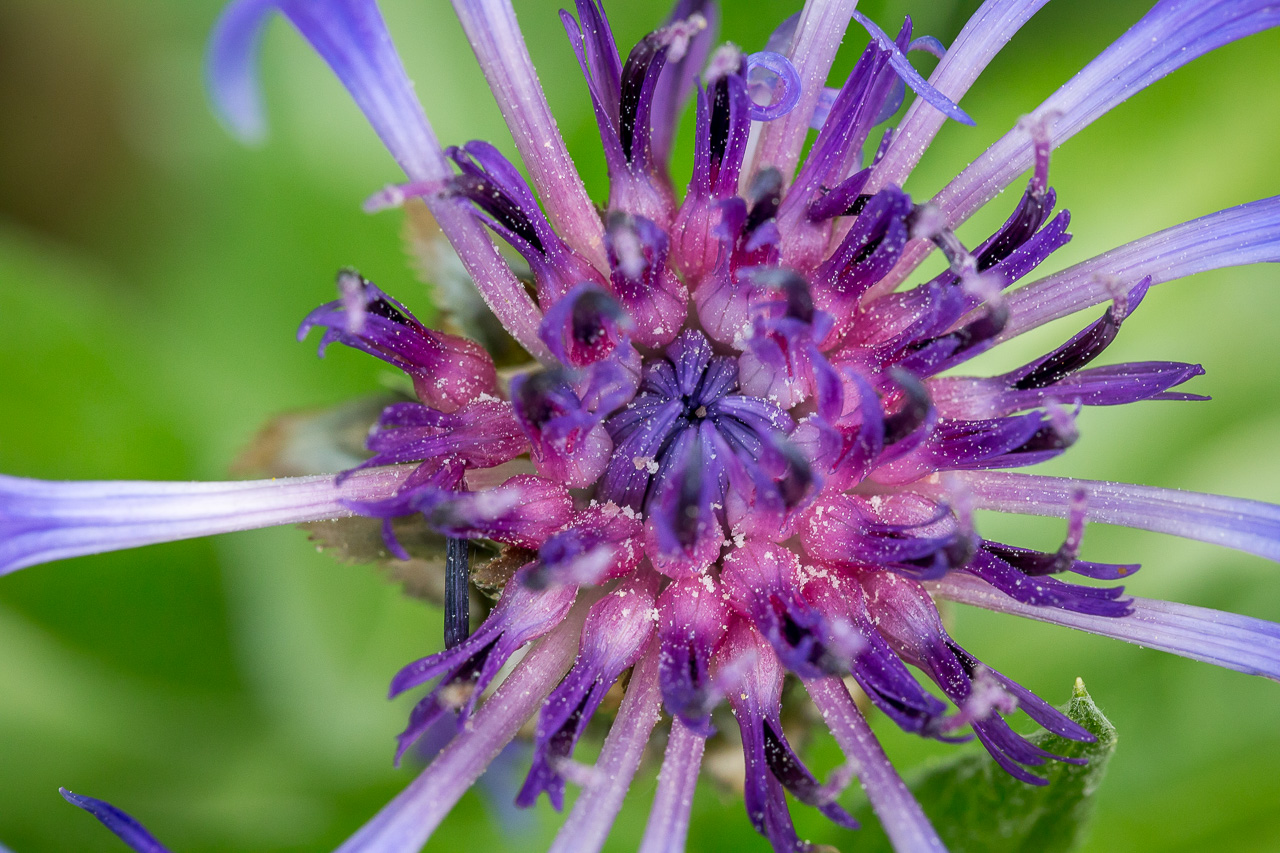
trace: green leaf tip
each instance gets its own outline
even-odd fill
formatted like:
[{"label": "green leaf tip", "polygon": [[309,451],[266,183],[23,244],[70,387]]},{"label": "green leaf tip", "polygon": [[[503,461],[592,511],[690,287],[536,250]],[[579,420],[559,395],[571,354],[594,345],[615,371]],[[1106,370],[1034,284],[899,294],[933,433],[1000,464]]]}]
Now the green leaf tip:
[{"label": "green leaf tip", "polygon": [[[1085,758],[1088,764],[1080,765],[1051,761],[1033,770],[1050,782],[1043,786],[1030,786],[1006,774],[984,751],[968,750],[909,779],[910,786],[950,853],[1067,853],[1083,843],[1098,791],[1117,740],[1116,729],[1103,714],[1078,677],[1064,712],[1096,737],[1095,743],[1079,743],[1043,731],[1027,738],[1046,751],[1068,758]],[[891,850],[887,840],[882,835],[864,847],[859,850]],[[867,815],[865,836],[877,835],[874,818]]]}]

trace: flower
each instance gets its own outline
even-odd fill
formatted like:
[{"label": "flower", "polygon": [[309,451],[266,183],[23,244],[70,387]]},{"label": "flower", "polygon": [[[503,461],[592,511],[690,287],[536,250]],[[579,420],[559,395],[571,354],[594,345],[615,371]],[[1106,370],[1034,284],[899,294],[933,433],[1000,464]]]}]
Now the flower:
[{"label": "flower", "polygon": [[[834,801],[848,774],[819,783],[789,745],[780,716],[784,674],[797,676],[866,782],[871,803],[900,849],[936,849],[941,843],[877,746],[846,686],[846,676],[903,729],[946,739],[968,727],[1009,773],[1033,785],[1050,755],[1015,733],[1002,718],[1017,706],[1047,730],[1081,741],[1091,735],[1029,691],[977,660],[947,634],[933,602],[946,598],[1092,631],[1280,679],[1280,628],[1261,621],[1124,596],[1123,589],[1062,581],[1062,573],[1115,582],[1138,568],[1078,559],[1088,520],[1158,530],[1279,558],[1280,509],[1249,501],[1008,472],[1062,454],[1075,439],[1081,406],[1196,398],[1180,387],[1203,371],[1195,364],[1152,362],[1091,367],[1154,285],[1207,268],[1277,258],[1275,198],[1206,216],[1024,286],[1020,282],[1070,238],[1048,181],[1050,151],[1133,91],[1215,46],[1277,23],[1280,13],[1261,3],[1163,3],[926,204],[915,203],[900,187],[945,118],[968,121],[956,102],[996,50],[1040,4],[993,1],[982,7],[926,82],[906,59],[912,49],[940,50],[905,26],[892,38],[840,0],[812,1],[758,54],[710,44],[713,6],[686,1],[622,60],[600,5],[582,0],[564,23],[587,80],[612,181],[606,210],[597,216],[560,140],[506,2],[458,0],[456,7],[520,149],[533,186],[490,144],[441,149],[417,103],[371,0],[242,0],[229,6],[215,37],[210,79],[227,122],[247,134],[258,128],[251,55],[265,14],[281,11],[334,67],[409,179],[373,197],[372,209],[419,199],[427,205],[493,313],[539,365],[502,386],[494,365],[474,342],[433,331],[354,271],[339,275],[340,300],[315,310],[302,324],[404,369],[419,399],[387,407],[370,438],[371,459],[338,477],[249,484],[53,484],[10,478],[0,481],[0,565],[10,570],[59,557],[223,530],[357,514],[380,518],[389,548],[405,555],[391,520],[418,513],[450,540],[447,649],[408,666],[392,682],[396,693],[431,683],[400,739],[401,753],[437,720],[455,714],[459,733],[419,778],[342,849],[413,850],[526,720],[536,718],[533,765],[516,801],[561,804],[567,781],[583,786],[558,843],[600,846],[663,708],[673,720],[645,848],[682,847],[691,788],[719,706],[731,705],[745,754],[747,814],[776,849],[801,849],[784,791],[845,827],[853,821]],[[988,349],[1053,319],[1107,303],[1101,317],[1049,354],[993,378],[948,373]],[[467,637],[465,580],[470,538],[499,544],[518,568],[485,623]],[[1068,532],[1054,554],[983,538],[971,517],[980,508],[1065,518]],[[987,240],[969,249],[953,229],[1030,167],[1032,178],[1010,218]],[[679,199],[666,168],[678,107],[692,94],[697,118],[694,178]],[[611,687],[630,669],[626,692],[594,769],[573,763],[574,747]],[[822,88],[845,26],[855,17],[872,39],[843,87]],[[950,268],[922,285],[896,289],[931,247],[941,248]],[[897,129],[873,144],[873,131],[911,87],[919,97]],[[155,843],[112,806],[69,795],[113,826]],[[484,695],[515,652],[538,642],[491,695]],[[955,711],[918,685],[907,664],[934,680]],[[523,259],[520,274],[493,247],[495,232]],[[802,164],[799,154],[811,125],[819,132]]]}]

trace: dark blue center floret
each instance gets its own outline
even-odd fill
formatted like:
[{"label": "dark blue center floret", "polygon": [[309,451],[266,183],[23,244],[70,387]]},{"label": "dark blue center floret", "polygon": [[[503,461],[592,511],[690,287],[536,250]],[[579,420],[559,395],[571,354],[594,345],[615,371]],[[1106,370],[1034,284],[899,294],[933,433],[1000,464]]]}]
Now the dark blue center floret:
[{"label": "dark blue center floret", "polygon": [[763,468],[780,468],[781,478],[768,477],[781,496],[793,503],[807,482],[809,472],[789,469],[786,438],[795,428],[795,421],[780,407],[769,400],[740,393],[737,358],[715,354],[703,333],[686,330],[661,355],[646,362],[638,393],[631,403],[605,423],[616,449],[598,486],[597,497],[644,513],[657,524],[660,543],[669,536],[679,548],[692,553],[718,523],[726,523],[726,495],[732,485],[755,482]]}]

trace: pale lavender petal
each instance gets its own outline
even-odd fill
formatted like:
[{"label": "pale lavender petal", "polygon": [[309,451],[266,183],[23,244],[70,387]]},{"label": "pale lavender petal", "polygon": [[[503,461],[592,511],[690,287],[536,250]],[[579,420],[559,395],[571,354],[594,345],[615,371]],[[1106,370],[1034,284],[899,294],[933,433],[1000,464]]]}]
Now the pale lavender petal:
[{"label": "pale lavender petal", "polygon": [[[258,36],[266,16],[275,9],[282,12],[332,68],[412,183],[443,186],[453,172],[415,95],[374,0],[237,0],[225,10],[209,46],[208,73],[210,93],[222,117],[241,134],[260,132],[262,124],[255,77]],[[423,198],[492,311],[517,341],[535,358],[551,360],[537,333],[541,314],[480,225],[463,205],[438,193],[430,193]]]},{"label": "pale lavender petal", "polygon": [[412,783],[340,847],[335,853],[417,853],[450,810],[516,734],[523,723],[536,712],[544,699],[572,664],[578,638],[590,599],[584,596],[565,619],[523,659],[497,691],[482,706],[467,729],[458,735]]},{"label": "pale lavender petal", "polygon": [[618,714],[606,738],[599,758],[592,772],[592,783],[585,787],[551,845],[549,853],[593,853],[603,846],[639,764],[650,735],[659,717],[660,699],[657,646],[654,642],[642,656],[633,673]]},{"label": "pale lavender petal", "polygon": [[810,123],[830,71],[832,63],[856,6],[856,0],[808,0],[796,25],[787,55],[799,77],[800,97],[794,109],[781,118],[764,125],[755,152],[752,167],[744,171],[744,181],[748,181],[758,170],[772,166],[779,170],[785,183],[789,183],[795,170]]},{"label": "pale lavender petal", "polygon": [[[1010,39],[1048,0],[987,0],[969,19],[928,80],[930,84],[953,102],[958,102],[989,63]],[[872,172],[867,191],[872,193],[888,184],[902,185],[934,138],[947,116],[922,100],[916,100],[909,108],[883,157]]]},{"label": "pale lavender petal", "polygon": [[1087,520],[1165,533],[1224,546],[1280,561],[1280,506],[1257,501],[1155,487],[997,471],[956,472],[972,496],[975,508],[1065,518],[1069,515],[1073,498],[1082,489],[1085,495]]},{"label": "pale lavender petal", "polygon": [[[1031,120],[1042,122],[1052,148],[1060,145],[1120,103],[1185,64],[1207,52],[1280,23],[1280,7],[1269,0],[1162,0],[1142,19],[1031,113]],[[931,200],[941,211],[947,226],[954,228],[999,194],[1034,163],[1035,147],[1025,122],[1019,123],[957,176]],[[914,241],[893,273],[877,287],[877,293],[890,291],[910,273],[934,247],[928,242]]]},{"label": "pale lavender petal", "polygon": [[1280,624],[1220,611],[1172,602],[1140,598],[1133,598],[1133,614],[1119,618],[1085,614],[1052,608],[1036,607],[1017,602],[974,577],[952,574],[930,586],[933,594],[943,598],[1005,613],[1009,613],[1130,642],[1145,648],[1153,648],[1248,674],[1258,675],[1280,681]]},{"label": "pale lavender petal", "polygon": [[[1033,114],[1046,117],[1056,114],[1049,128],[1053,147],[1058,146],[1123,101],[1192,60],[1227,43],[1280,24],[1280,7],[1269,0],[1163,0],[1119,39],[1041,105]],[[955,225],[998,194],[1034,162],[1032,139],[1023,129],[1013,129],[961,173],[933,200]]]},{"label": "pale lavender petal", "polygon": [[603,246],[603,227],[570,156],[548,104],[509,0],[453,0],[453,5],[550,219],[566,242],[592,261],[600,269],[605,269]]},{"label": "pale lavender petal", "polygon": [[396,466],[355,471],[338,486],[333,475],[234,482],[58,481],[46,481],[0,475],[0,574],[48,561],[221,533],[352,516],[347,502],[377,500],[391,497],[413,466]]},{"label": "pale lavender petal", "polygon": [[690,730],[679,718],[673,719],[655,796],[639,853],[680,853],[684,851],[689,825],[692,803],[705,746],[705,737]]},{"label": "pale lavender petal", "polygon": [[74,793],[61,787],[58,792],[69,802],[88,812],[96,818],[108,829],[115,834],[127,845],[137,853],[169,853],[169,850],[156,839],[151,834],[141,823],[120,809],[104,801]]},{"label": "pale lavender petal", "polygon": [[1217,212],[1152,234],[1013,291],[1007,298],[1009,320],[998,340],[1010,338],[1081,309],[1106,302],[1114,297],[1112,282],[1130,283],[1149,276],[1153,285],[1217,268],[1265,262],[1280,262],[1280,196],[1274,196]]},{"label": "pale lavender petal", "polygon": [[836,676],[804,681],[806,689],[847,758],[851,761],[871,804],[892,844],[898,851],[945,851],[943,844],[917,802],[889,761],[862,714],[856,707],[843,682]]}]

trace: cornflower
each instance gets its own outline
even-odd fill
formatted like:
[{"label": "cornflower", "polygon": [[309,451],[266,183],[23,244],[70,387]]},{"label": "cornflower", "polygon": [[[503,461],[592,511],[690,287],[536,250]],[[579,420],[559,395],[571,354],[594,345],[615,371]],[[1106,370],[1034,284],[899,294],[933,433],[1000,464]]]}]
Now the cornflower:
[{"label": "cornflower", "polygon": [[[642,851],[682,850],[706,741],[731,719],[743,745],[747,818],[777,851],[807,850],[792,824],[786,793],[845,828],[857,825],[835,799],[854,771],[898,850],[942,850],[942,843],[874,738],[849,686],[906,731],[947,741],[968,729],[1007,773],[1033,786],[1054,756],[1013,730],[1004,717],[1019,709],[1047,731],[1078,742],[1094,736],[1045,701],[973,656],[947,634],[935,602],[946,599],[1088,631],[1280,680],[1280,625],[1202,608],[1127,596],[1117,582],[1139,568],[1079,559],[1089,520],[1163,532],[1280,560],[1280,508],[1257,502],[1148,487],[1011,472],[1060,455],[1075,441],[1082,407],[1204,399],[1180,388],[1202,368],[1172,361],[1092,366],[1155,285],[1205,270],[1280,258],[1280,198],[1272,197],[1195,219],[1024,285],[1035,269],[1071,238],[1048,177],[1051,151],[1136,91],[1207,51],[1280,22],[1280,8],[1257,0],[1165,0],[928,201],[916,202],[900,188],[946,119],[972,123],[957,103],[997,51],[1046,0],[987,0],[949,48],[913,33],[910,19],[891,37],[844,0],[809,0],[757,53],[714,43],[715,4],[686,0],[622,58],[599,0],[580,0],[560,15],[587,82],[610,175],[609,199],[598,209],[588,196],[553,120],[508,0],[453,0],[530,178],[485,141],[442,149],[415,97],[374,0],[235,0],[219,20],[208,62],[213,99],[230,128],[251,138],[263,128],[254,74],[257,38],[270,15],[282,13],[337,73],[407,177],[368,200],[369,210],[424,203],[493,316],[535,363],[507,380],[478,342],[425,327],[406,307],[351,269],[338,274],[339,298],[308,314],[300,331],[365,351],[404,371],[417,397],[386,407],[369,435],[367,461],[339,474],[234,483],[59,483],[0,477],[0,573],[76,555],[262,526],[364,516],[380,520],[387,550],[407,560],[394,521],[419,517],[446,539],[445,649],[408,665],[392,679],[391,695],[427,687],[399,738],[398,758],[443,721],[457,733],[416,779],[339,850],[417,851],[467,788],[532,719],[533,761],[515,803],[563,805],[568,782],[581,787],[553,849],[600,849],[657,724],[667,728],[665,754]],[[783,683],[798,678],[850,762],[823,784],[807,769],[783,731]],[[954,372],[975,356],[1055,319],[1105,304],[1100,317],[1048,354],[995,377]],[[976,509],[1064,518],[1067,534],[1052,554],[985,538],[972,520]],[[977,246],[965,246],[954,229],[1030,169],[1028,185],[1004,225]],[[688,99],[696,111],[694,175],[680,196],[667,172],[677,118]],[[498,553],[485,568],[501,595],[473,634],[468,611],[474,540]],[[65,792],[138,851],[164,849],[138,822],[106,802]],[[589,722],[628,672],[621,701],[593,768],[572,759]],[[837,47],[854,20],[871,39],[841,87],[825,88]],[[949,266],[925,283],[899,288],[935,247]],[[872,137],[910,90],[918,96],[897,127]],[[907,57],[919,49],[941,58],[927,82]],[[906,666],[926,674],[948,701],[925,689]]]}]

